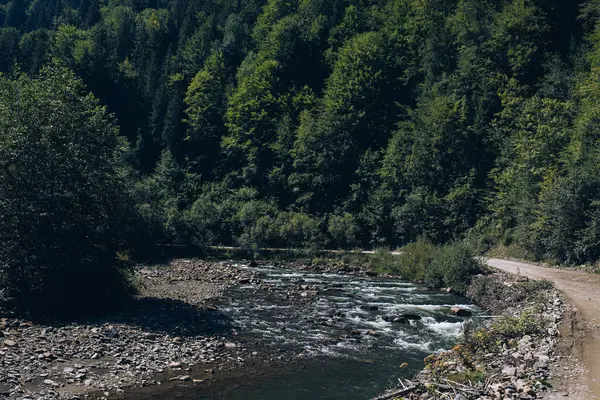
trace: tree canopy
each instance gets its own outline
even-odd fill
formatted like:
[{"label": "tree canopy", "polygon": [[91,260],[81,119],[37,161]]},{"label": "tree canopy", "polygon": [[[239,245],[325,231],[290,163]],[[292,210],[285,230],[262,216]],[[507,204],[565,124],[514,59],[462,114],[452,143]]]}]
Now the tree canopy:
[{"label": "tree canopy", "polygon": [[[205,245],[349,247],[401,246],[423,237],[437,244],[475,235],[485,246],[517,244],[535,257],[565,262],[596,261],[600,256],[600,132],[598,122],[600,31],[598,1],[516,0],[234,0],[63,0],[55,2],[12,0],[0,3],[0,69],[3,73],[4,96],[16,96],[11,73],[22,86],[49,84],[54,79],[24,77],[48,76],[47,64],[56,59],[73,72],[78,93],[89,90],[112,115],[126,144],[129,182],[139,238],[155,244]],[[59,126],[50,118],[63,118],[68,129],[100,129],[100,117],[83,116],[72,99],[63,103],[75,111],[60,113],[52,109],[66,88],[55,88],[57,96],[34,108],[31,115],[19,117],[16,109],[7,113],[1,144],[25,122],[35,117],[49,126]],[[48,156],[32,176],[53,183]],[[19,168],[31,168],[43,142],[34,141],[24,153],[32,155]],[[100,229],[89,234],[99,238],[109,230]],[[77,206],[82,199],[59,199]],[[109,175],[104,165],[96,173]]]}]

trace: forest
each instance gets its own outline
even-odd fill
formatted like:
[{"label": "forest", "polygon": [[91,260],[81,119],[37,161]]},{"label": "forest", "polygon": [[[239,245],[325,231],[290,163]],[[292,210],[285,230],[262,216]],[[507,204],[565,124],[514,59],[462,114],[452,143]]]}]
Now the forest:
[{"label": "forest", "polygon": [[68,258],[70,275],[83,260],[91,265],[104,265],[119,252],[143,253],[153,246],[177,245],[202,249],[212,245],[302,248],[396,248],[418,240],[441,244],[466,239],[483,251],[498,246],[516,246],[531,258],[566,263],[596,262],[600,253],[600,1],[509,0],[0,0],[0,242],[0,260],[5,266],[27,258],[32,270],[4,268],[0,278],[12,281],[40,275],[39,262],[52,271],[52,260]]}]

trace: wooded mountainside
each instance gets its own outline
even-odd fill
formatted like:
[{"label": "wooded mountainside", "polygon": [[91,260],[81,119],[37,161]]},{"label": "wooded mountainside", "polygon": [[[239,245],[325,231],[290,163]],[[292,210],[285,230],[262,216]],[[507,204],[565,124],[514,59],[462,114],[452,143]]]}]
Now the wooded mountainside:
[{"label": "wooded mountainside", "polygon": [[[120,169],[131,204],[126,230],[135,248],[151,244],[345,247],[400,246],[421,237],[438,244],[468,236],[484,246],[517,244],[536,257],[566,262],[594,261],[600,257],[600,1],[520,0],[47,0],[0,0],[0,68],[6,79],[31,85],[24,74],[35,77],[45,64],[70,70],[114,117],[120,133],[128,142],[122,145],[126,167]],[[52,75],[47,102],[61,75],[69,87],[80,84],[65,71]],[[73,118],[98,120],[78,108],[68,124],[77,132],[79,128]],[[106,193],[107,181],[92,188]]]}]

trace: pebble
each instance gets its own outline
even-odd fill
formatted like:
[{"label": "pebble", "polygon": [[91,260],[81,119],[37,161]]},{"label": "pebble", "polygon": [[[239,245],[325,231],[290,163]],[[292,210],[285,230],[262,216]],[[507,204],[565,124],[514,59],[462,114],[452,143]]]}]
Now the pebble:
[{"label": "pebble", "polygon": [[[475,386],[473,395],[468,395],[469,399],[496,400],[530,400],[543,397],[543,392],[547,390],[546,382],[550,375],[549,363],[562,359],[554,354],[554,350],[557,344],[558,322],[562,320],[562,316],[567,307],[558,294],[553,289],[546,293],[548,301],[542,309],[543,315],[536,315],[532,318],[544,318],[547,324],[546,331],[538,335],[527,335],[504,342],[497,352],[488,353],[475,356],[475,364],[478,369],[485,369],[487,378],[492,380],[487,384],[487,389]],[[442,394],[449,399],[456,399],[459,391],[452,389],[451,377],[452,371],[460,372],[463,362],[461,357],[456,357],[456,353],[448,352],[450,359],[443,362],[439,368],[447,368],[448,380],[443,383],[450,386],[441,393],[439,388],[436,395],[426,392],[410,394],[406,399],[439,399]],[[507,305],[496,299],[492,306],[497,307],[494,311],[498,314],[505,313],[516,316],[526,310],[538,309],[539,304],[527,299],[517,304]],[[430,381],[438,382],[434,376],[443,372],[438,372],[434,375],[429,371],[422,371],[410,385],[422,384],[426,387]],[[500,282],[503,287],[510,288],[505,290],[517,290],[519,284],[513,283],[508,284]],[[569,366],[563,365],[564,370],[568,370]]]},{"label": "pebble", "polygon": [[[96,322],[51,326],[37,325],[24,320],[0,318],[4,337],[0,338],[0,382],[15,388],[14,397],[53,400],[63,396],[48,390],[62,386],[62,379],[67,379],[66,383],[79,385],[87,391],[114,393],[131,386],[144,386],[161,383],[154,380],[155,374],[164,371],[166,365],[173,369],[210,363],[217,368],[225,364],[242,363],[249,352],[219,335],[206,333],[206,319],[199,309],[204,308],[208,312],[219,312],[209,301],[220,296],[228,286],[241,280],[251,284],[260,282],[255,273],[229,263],[218,263],[193,260],[176,260],[168,267],[138,267],[135,272],[137,281],[143,282],[142,296],[136,309],[111,316],[109,323]],[[219,343],[226,343],[224,347],[232,358],[221,357]],[[186,381],[191,380],[190,375],[181,375],[176,379]],[[33,382],[24,387],[21,382]],[[182,301],[182,306],[172,300]],[[166,297],[167,302],[159,302]]]}]

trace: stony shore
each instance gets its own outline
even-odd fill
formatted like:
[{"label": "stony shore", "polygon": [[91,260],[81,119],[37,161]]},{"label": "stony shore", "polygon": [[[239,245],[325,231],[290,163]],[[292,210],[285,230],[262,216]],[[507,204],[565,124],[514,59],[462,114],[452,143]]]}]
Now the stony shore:
[{"label": "stony shore", "polygon": [[[257,290],[272,290],[256,274],[231,262],[208,262],[197,260],[175,260],[167,267],[137,266],[134,277],[141,292],[125,310],[117,314],[91,320],[41,324],[14,318],[0,318],[0,398],[19,399],[61,399],[118,397],[126,390],[136,387],[172,384],[180,382],[192,385],[203,385],[214,378],[214,374],[269,357],[234,340],[235,328],[230,320],[215,306],[229,286],[241,283],[256,285]],[[554,289],[533,284],[506,274],[476,278],[471,295],[494,316],[507,315],[510,323],[525,326],[511,333],[511,337],[490,335],[487,339],[483,330],[471,332],[471,341],[428,359],[428,367],[413,380],[401,382],[400,386],[383,395],[379,399],[401,397],[415,399],[528,399],[541,398],[552,390],[548,384],[551,369],[564,362],[556,352],[559,325],[569,308]],[[354,275],[371,274],[367,269],[342,265],[312,265],[299,262],[285,263],[285,267]],[[300,284],[280,295],[300,300],[299,304],[310,300],[315,293],[310,286]],[[530,321],[535,328],[533,333],[524,333]],[[502,318],[490,318],[490,324],[498,323]]]},{"label": "stony shore", "polygon": [[[226,288],[238,284],[253,284],[259,290],[273,291],[284,300],[296,300],[299,307],[313,299],[317,292],[309,285],[293,285],[283,288],[277,288],[264,282],[253,272],[239,266],[246,263],[176,259],[166,266],[136,266],[133,278],[140,292],[122,312],[92,319],[38,323],[16,318],[0,318],[0,398],[45,400],[89,398],[117,398],[133,388],[164,386],[170,386],[180,381],[187,384],[208,384],[212,381],[219,380],[237,370],[244,372],[239,366],[250,363],[271,365],[278,362],[294,362],[279,354],[271,355],[262,350],[260,354],[235,340],[236,329],[229,317],[219,311],[217,304],[222,301]],[[358,267],[330,265],[313,266],[302,262],[267,262],[301,270],[316,270],[354,275],[365,274],[365,270]]]},{"label": "stony shore", "polygon": [[431,356],[426,361],[426,368],[411,381],[400,382],[399,386],[376,398],[382,400],[401,398],[410,399],[449,399],[456,400],[479,399],[483,400],[552,398],[558,390],[552,386],[553,378],[551,371],[569,362],[558,354],[557,348],[563,316],[571,310],[560,293],[548,285],[532,283],[523,278],[503,273],[497,273],[490,276],[476,278],[470,289],[470,295],[476,299],[478,304],[491,312],[488,323],[467,333],[463,343],[446,352]]},{"label": "stony shore", "polygon": [[[228,286],[242,282],[246,283],[258,281],[254,274],[228,263],[211,263],[199,261],[180,260],[172,262],[169,268],[139,266],[135,269],[135,277],[141,292],[123,312],[92,320],[36,324],[29,321],[13,318],[0,318],[0,398],[31,399],[50,399],[88,397],[106,397],[121,393],[125,388],[157,384],[155,377],[162,373],[167,380],[202,381],[202,374],[210,375],[222,366],[244,362],[253,353],[230,342],[231,332],[229,321],[210,302],[220,297]],[[203,370],[192,373],[191,366],[204,366]]]}]

